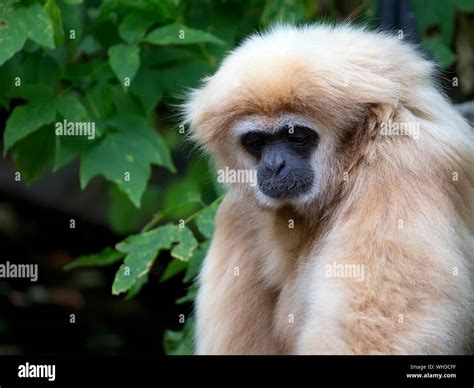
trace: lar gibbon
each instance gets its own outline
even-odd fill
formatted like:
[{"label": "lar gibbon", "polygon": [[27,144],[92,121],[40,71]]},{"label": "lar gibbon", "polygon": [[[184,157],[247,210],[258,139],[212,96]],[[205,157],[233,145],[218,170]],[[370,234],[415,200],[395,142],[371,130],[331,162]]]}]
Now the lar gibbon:
[{"label": "lar gibbon", "polygon": [[257,184],[231,184],[216,217],[216,232],[199,276],[200,287],[196,304],[196,345],[198,354],[466,354],[472,342],[473,305],[474,145],[471,129],[435,85],[435,65],[409,45],[392,36],[344,25],[335,27],[322,25],[301,27],[279,25],[264,33],[251,36],[225,58],[217,72],[191,93],[183,109],[193,137],[214,157],[218,168],[256,171]]}]

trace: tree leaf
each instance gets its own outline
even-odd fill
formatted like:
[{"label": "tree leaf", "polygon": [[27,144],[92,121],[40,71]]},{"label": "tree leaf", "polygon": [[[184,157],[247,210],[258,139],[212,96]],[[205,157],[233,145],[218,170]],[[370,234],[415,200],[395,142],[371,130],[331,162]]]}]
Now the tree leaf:
[{"label": "tree leaf", "polygon": [[163,343],[165,351],[167,355],[193,355],[193,345],[195,326],[194,320],[190,317],[186,322],[182,331],[176,331],[166,330],[164,334],[164,338]]},{"label": "tree leaf", "polygon": [[456,8],[464,12],[474,12],[474,1],[472,0],[453,0],[455,4]]},{"label": "tree leaf", "polygon": [[141,290],[146,283],[147,283],[149,278],[149,274],[147,274],[137,279],[136,283],[128,290],[126,294],[124,300],[128,301],[134,298]]},{"label": "tree leaf", "polygon": [[130,43],[135,43],[141,40],[145,36],[146,32],[151,25],[155,22],[155,19],[142,14],[132,13],[125,16],[118,28],[119,35],[125,42]]},{"label": "tree leaf", "polygon": [[29,7],[30,8],[23,9],[23,13],[20,20],[20,27],[28,34],[28,38],[41,45],[51,49],[54,49],[54,30],[53,23],[49,15],[44,8],[42,8],[40,4],[36,3]]},{"label": "tree leaf", "polygon": [[208,207],[203,210],[196,218],[196,225],[199,231],[203,236],[207,238],[211,238],[213,234],[215,225],[214,223],[216,212],[221,201],[216,201]]},{"label": "tree leaf", "polygon": [[109,191],[109,205],[107,211],[108,221],[109,225],[114,232],[119,235],[128,235],[132,233],[136,233],[140,226],[142,226],[149,218],[152,213],[156,211],[160,206],[159,197],[160,199],[160,189],[153,185],[149,185],[143,194],[140,209],[137,208],[123,192],[119,190],[116,186],[112,185]]},{"label": "tree leaf", "polygon": [[53,122],[56,117],[56,110],[54,105],[50,102],[43,102],[39,103],[31,103],[19,106],[16,107],[8,119],[6,125],[4,136],[4,154],[6,154],[9,148],[17,142],[38,129],[42,126]]},{"label": "tree leaf", "polygon": [[171,251],[171,255],[175,258],[184,261],[188,261],[191,257],[198,244],[191,231],[191,230],[186,227],[178,228],[179,242]]},{"label": "tree leaf", "polygon": [[85,95],[85,101],[92,117],[96,119],[103,119],[109,116],[113,110],[113,101],[112,97],[111,88],[109,84],[105,81],[101,81],[93,87],[88,89]]},{"label": "tree leaf", "polygon": [[15,8],[9,10],[0,22],[0,65],[10,58],[24,46],[27,38],[27,33],[19,27],[20,23],[19,19],[21,18],[22,12],[21,12]]},{"label": "tree leaf", "polygon": [[109,62],[120,83],[123,85],[126,78],[133,79],[135,75],[138,70],[140,64],[139,51],[140,51],[138,45],[131,45],[119,44],[109,48],[108,52],[109,58]]},{"label": "tree leaf", "polygon": [[163,90],[161,87],[161,78],[159,70],[144,69],[140,69],[137,74],[130,88],[130,92],[136,96],[140,100],[147,115],[150,115],[156,107],[163,96]]},{"label": "tree leaf", "polygon": [[150,160],[153,156],[150,150],[150,144],[144,139],[135,135],[131,132],[122,132],[110,133],[82,153],[80,167],[80,176],[81,188],[85,188],[91,178],[99,174],[104,176],[108,180],[116,184],[118,188],[128,195],[132,202],[138,207],[140,206],[141,197],[151,173]]},{"label": "tree leaf", "polygon": [[53,24],[54,32],[53,34],[55,46],[60,46],[64,41],[64,33],[61,15],[61,11],[55,0],[47,0],[46,4],[45,4],[44,8],[49,15]]},{"label": "tree leaf", "polygon": [[210,242],[207,240],[200,244],[198,248],[194,252],[192,258],[189,260],[185,275],[182,282],[188,282],[194,279],[198,274],[208,250]]},{"label": "tree leaf", "polygon": [[436,38],[426,38],[422,40],[423,45],[432,53],[436,61],[437,61],[441,68],[446,68],[452,65],[456,60],[456,55],[452,52],[450,48],[444,45],[442,41]]},{"label": "tree leaf", "polygon": [[189,302],[193,302],[196,298],[197,296],[198,288],[197,283],[193,283],[188,287],[186,295],[176,300],[176,304],[181,304]]},{"label": "tree leaf", "polygon": [[81,256],[64,266],[64,270],[70,270],[81,267],[98,266],[105,266],[113,264],[120,260],[125,256],[124,253],[119,252],[109,247],[100,252]]},{"label": "tree leaf", "polygon": [[305,9],[305,5],[303,1],[274,0],[266,0],[264,8],[261,15],[261,20],[264,24],[268,24],[270,22],[280,21],[281,22],[291,22],[293,23],[301,21],[304,17]]},{"label": "tree leaf", "polygon": [[174,257],[184,254],[192,254],[193,249],[197,247],[197,241],[190,238],[189,234],[193,234],[186,228],[180,228],[176,225],[168,224],[157,228],[150,231],[129,237],[115,247],[117,250],[127,254],[123,263],[116,274],[112,288],[112,293],[116,295],[128,290],[143,276],[147,275],[151,268],[155,259],[161,250],[165,249],[170,250],[173,243],[178,243],[180,247]]},{"label": "tree leaf", "polygon": [[15,144],[12,151],[13,157],[15,164],[22,175],[23,180],[28,183],[39,177],[50,164],[54,155],[55,141],[54,130],[49,127],[43,127],[24,138]]},{"label": "tree leaf", "polygon": [[88,115],[86,110],[84,106],[81,102],[77,95],[72,93],[68,93],[58,97],[56,100],[56,105],[58,113],[65,119],[69,121],[76,122],[83,122],[88,120]]},{"label": "tree leaf", "polygon": [[146,42],[157,45],[163,45],[176,44],[181,45],[202,43],[225,44],[222,40],[207,32],[191,28],[175,23],[156,28],[147,35],[145,39]]},{"label": "tree leaf", "polygon": [[108,120],[108,124],[124,131],[131,131],[139,138],[141,138],[148,143],[149,147],[145,148],[150,150],[150,162],[164,167],[172,172],[176,172],[176,169],[172,161],[169,150],[162,138],[156,130],[148,125],[143,117],[135,115],[127,115],[119,114]]},{"label": "tree leaf", "polygon": [[185,270],[187,266],[187,262],[177,259],[172,259],[168,264],[163,274],[160,278],[160,282],[164,282],[169,279],[184,271]]},{"label": "tree leaf", "polygon": [[108,121],[109,125],[122,129],[121,130],[107,135],[82,153],[81,158],[80,174],[81,188],[85,187],[92,177],[100,174],[110,181],[115,183],[120,190],[127,194],[136,207],[140,207],[141,197],[146,187],[151,171],[150,164],[158,164],[174,172],[174,167],[171,160],[168,149],[159,135],[154,129],[147,126],[140,117],[123,115],[116,116]]}]

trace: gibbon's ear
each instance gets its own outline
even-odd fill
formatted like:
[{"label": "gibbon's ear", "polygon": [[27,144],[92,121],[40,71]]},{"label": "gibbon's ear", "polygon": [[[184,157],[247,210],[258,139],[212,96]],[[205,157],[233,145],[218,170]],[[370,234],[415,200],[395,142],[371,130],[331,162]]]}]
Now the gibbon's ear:
[{"label": "gibbon's ear", "polygon": [[375,139],[380,134],[383,127],[393,120],[396,116],[399,106],[394,104],[384,103],[378,103],[370,106],[364,125],[365,128],[363,129],[371,139]]},{"label": "gibbon's ear", "polygon": [[347,143],[347,153],[350,161],[348,171],[352,170],[359,162],[363,159],[369,162],[375,159],[376,153],[376,142],[380,138],[383,127],[395,118],[400,108],[398,105],[389,103],[375,103],[370,105],[365,116]]}]

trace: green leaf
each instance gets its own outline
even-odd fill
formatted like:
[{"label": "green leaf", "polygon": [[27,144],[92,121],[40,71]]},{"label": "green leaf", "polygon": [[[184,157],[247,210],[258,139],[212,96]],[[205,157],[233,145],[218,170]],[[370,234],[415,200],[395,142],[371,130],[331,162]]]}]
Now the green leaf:
[{"label": "green leaf", "polygon": [[48,13],[40,5],[36,3],[28,8],[8,8],[0,23],[0,65],[10,58],[23,47],[27,38],[28,38],[41,45],[51,49],[54,48],[53,29],[53,23]]},{"label": "green leaf", "polygon": [[[54,85],[59,78],[61,71],[56,61],[50,57],[35,53],[27,56],[22,65],[23,74],[22,81],[22,86],[28,85],[32,85],[40,83],[48,85]],[[40,99],[44,101],[44,98]]]},{"label": "green leaf", "polygon": [[214,230],[214,222],[216,213],[220,203],[220,201],[215,201],[208,207],[203,210],[199,214],[196,218],[196,225],[199,231],[203,236],[207,238],[211,238],[213,234]]},{"label": "green leaf", "polygon": [[97,119],[103,119],[109,116],[113,110],[113,101],[112,97],[111,86],[107,82],[101,81],[96,85],[92,88],[88,89],[85,95],[85,100],[91,116]]},{"label": "green leaf", "polygon": [[86,35],[82,40],[78,47],[78,51],[82,51],[88,55],[92,56],[93,55],[98,53],[102,48],[101,44],[91,35]]},{"label": "green leaf", "polygon": [[49,15],[53,23],[54,33],[54,41],[56,46],[60,46],[64,41],[64,33],[61,15],[61,11],[55,0],[47,0],[46,4],[45,4],[44,8]]},{"label": "green leaf", "polygon": [[126,295],[124,299],[127,301],[132,299],[140,292],[144,285],[148,282],[149,276],[149,274],[146,274],[138,279],[134,285],[128,290]]},{"label": "green leaf", "polygon": [[474,12],[474,1],[472,0],[454,0],[455,6],[460,10],[464,12]]},{"label": "green leaf", "polygon": [[120,114],[142,116],[144,111],[142,104],[130,93],[125,89],[115,84],[112,90],[113,100],[116,112],[120,112]]},{"label": "green leaf", "polygon": [[43,102],[41,103],[31,103],[16,107],[8,119],[6,125],[4,136],[4,154],[6,154],[9,148],[17,142],[38,129],[42,126],[53,122],[56,117],[56,111],[54,105],[50,102]]},{"label": "green leaf", "polygon": [[54,49],[54,29],[52,20],[46,10],[42,8],[40,4],[36,3],[24,10],[21,19],[21,28],[28,33],[28,38],[41,45],[51,49]]},{"label": "green leaf", "polygon": [[63,0],[65,4],[74,5],[82,4],[83,2],[83,0]]},{"label": "green leaf", "polygon": [[197,283],[192,283],[188,288],[186,295],[176,300],[176,304],[181,304],[185,303],[192,302],[196,299],[197,295],[198,289]]},{"label": "green leaf", "polygon": [[178,259],[174,259],[169,262],[169,263],[166,268],[166,269],[160,279],[160,282],[164,282],[169,279],[184,271],[185,270],[187,266],[187,262]]},{"label": "green leaf", "polygon": [[132,132],[119,132],[109,134],[86,150],[81,154],[80,175],[81,188],[85,188],[92,177],[101,174],[108,180],[115,183],[119,189],[126,193],[134,204],[139,208],[142,194],[145,189],[151,172],[150,163],[151,156],[150,145],[144,139],[134,135]]},{"label": "green leaf", "polygon": [[20,24],[21,12],[17,11],[17,9],[13,9],[7,13],[0,22],[0,65],[10,58],[24,46],[27,38],[27,33],[20,28]]},{"label": "green leaf", "polygon": [[53,128],[48,127],[43,127],[24,138],[14,145],[12,152],[14,161],[16,166],[22,175],[22,179],[28,183],[39,177],[50,164],[54,155],[55,139]]},{"label": "green leaf", "polygon": [[123,263],[116,274],[112,289],[113,294],[116,295],[128,290],[143,276],[147,275],[160,251],[164,249],[169,250],[174,243],[180,243],[171,251],[174,257],[191,254],[197,245],[197,241],[190,238],[189,234],[193,234],[186,228],[180,228],[175,225],[169,224],[157,228],[147,232],[131,236],[116,246],[117,250],[127,254]]},{"label": "green leaf", "polygon": [[198,244],[191,231],[191,230],[185,227],[179,227],[178,230],[179,239],[179,243],[171,250],[171,255],[175,258],[184,261],[188,261],[191,257]]},{"label": "green leaf", "polygon": [[154,18],[141,14],[136,13],[132,13],[127,15],[120,24],[118,30],[120,36],[125,42],[130,43],[135,43],[141,40],[145,36],[146,32],[150,26],[154,23]]},{"label": "green leaf", "polygon": [[56,144],[55,157],[53,167],[54,172],[64,165],[69,162],[92,144],[96,138],[100,137],[101,131],[96,122],[90,123],[87,111],[77,95],[72,92],[56,97],[55,103],[58,113],[66,120],[70,122],[76,122],[86,123],[89,125],[94,125],[94,133],[88,133],[87,136],[56,136]]},{"label": "green leaf", "polygon": [[140,100],[147,115],[150,115],[156,107],[163,96],[163,90],[160,85],[161,81],[160,72],[156,70],[144,69],[140,69],[131,85],[130,92],[136,96]]},{"label": "green leaf", "polygon": [[137,231],[149,218],[149,216],[159,208],[160,204],[159,200],[160,196],[160,191],[156,186],[150,185],[143,194],[142,201],[140,209],[137,209],[127,196],[114,185],[111,185],[109,192],[109,205],[107,213],[108,217],[108,222],[112,230],[119,235],[127,235]]},{"label": "green leaf", "polygon": [[452,65],[456,60],[456,56],[450,49],[450,48],[443,44],[443,42],[438,39],[434,38],[426,38],[422,40],[423,45],[431,52],[436,60],[439,64],[442,69],[446,68]]},{"label": "green leaf", "polygon": [[166,330],[164,334],[164,338],[163,343],[165,351],[167,355],[193,355],[193,348],[194,330],[195,324],[193,319],[189,318],[186,323],[182,331],[176,331]]},{"label": "green leaf", "polygon": [[143,149],[151,151],[149,156],[150,162],[164,167],[172,172],[176,172],[176,169],[173,163],[167,146],[158,132],[147,124],[143,117],[135,115],[124,115],[120,114],[115,116],[108,120],[108,124],[124,131],[131,131],[138,138],[140,138],[144,141],[148,142],[148,146]]},{"label": "green leaf", "polygon": [[110,181],[115,183],[119,189],[126,193],[134,204],[139,208],[142,195],[146,187],[151,171],[150,164],[158,164],[173,171],[174,167],[171,161],[168,149],[159,135],[155,130],[147,126],[138,118],[130,116],[117,116],[110,120],[109,124],[123,130],[109,134],[82,153],[81,158],[80,174],[81,188],[85,187],[92,177],[100,174]]},{"label": "green leaf", "polygon": [[161,69],[161,82],[162,88],[175,94],[177,88],[181,89],[195,87],[206,74],[210,74],[214,68],[208,63],[204,61],[197,61],[193,62],[178,64]]},{"label": "green leaf", "polygon": [[411,0],[411,5],[416,17],[415,18],[417,24],[421,33],[424,34],[428,28],[437,24],[439,20],[438,21],[438,16],[435,7],[427,7],[425,0]]},{"label": "green leaf", "polygon": [[299,0],[266,0],[265,5],[261,17],[262,22],[266,24],[270,22],[280,21],[287,22],[293,22],[293,23],[301,21],[304,17],[305,8],[304,2]]},{"label": "green leaf", "polygon": [[117,77],[120,83],[124,86],[125,79],[128,78],[132,80],[138,70],[140,64],[139,51],[140,51],[138,45],[131,45],[119,44],[109,48],[108,52],[110,65]]},{"label": "green leaf", "polygon": [[187,266],[185,275],[182,281],[186,283],[191,281],[198,275],[205,257],[209,248],[210,242],[211,241],[207,240],[202,242],[199,246],[194,252],[193,256],[189,261]]},{"label": "green leaf", "polygon": [[64,266],[64,270],[70,270],[81,267],[100,266],[105,266],[113,264],[117,262],[123,258],[124,254],[113,249],[108,247],[102,251],[98,253],[83,255],[77,258],[71,262]]},{"label": "green leaf", "polygon": [[72,93],[68,93],[58,97],[56,100],[56,105],[58,113],[65,119],[72,122],[83,122],[88,120],[88,115],[86,110],[77,95]]},{"label": "green leaf", "polygon": [[68,163],[77,156],[78,156],[83,149],[87,148],[90,144],[90,140],[84,136],[80,137],[74,136],[55,136],[56,141],[54,162],[53,163],[53,171],[56,171]]},{"label": "green leaf", "polygon": [[222,40],[207,32],[190,28],[175,23],[156,28],[147,35],[145,39],[146,42],[157,45],[163,45],[176,44],[181,45],[202,43],[225,44]]}]

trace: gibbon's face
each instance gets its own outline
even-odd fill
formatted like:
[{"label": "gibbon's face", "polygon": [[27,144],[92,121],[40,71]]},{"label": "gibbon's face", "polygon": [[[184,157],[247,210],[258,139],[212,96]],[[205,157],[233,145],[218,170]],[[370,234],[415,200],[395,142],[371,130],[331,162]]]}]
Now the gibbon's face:
[{"label": "gibbon's face", "polygon": [[305,199],[309,199],[315,195],[317,191],[316,185],[317,177],[314,166],[314,157],[319,144],[319,136],[315,125],[301,116],[293,114],[281,114],[277,119],[268,121],[255,118],[241,120],[236,127],[239,146],[243,154],[241,159],[247,159],[256,171],[257,183],[254,187],[257,199],[263,204],[272,204],[292,202],[301,202]]},{"label": "gibbon's face", "polygon": [[412,88],[413,83],[429,83],[421,76],[430,72],[429,63],[422,62],[395,39],[346,27],[332,28],[315,26],[307,27],[279,26],[265,33],[252,36],[227,56],[215,74],[205,79],[203,87],[194,91],[183,108],[186,120],[191,125],[192,136],[214,156],[219,169],[238,171],[250,170],[256,172],[257,184],[231,183],[231,190],[240,190],[241,198],[252,196],[264,207],[277,208],[288,204],[304,213],[315,203],[321,208],[330,203],[359,153],[376,156],[367,145],[375,138],[374,132],[388,116],[379,112],[391,112],[401,99],[409,97],[403,91]]}]

